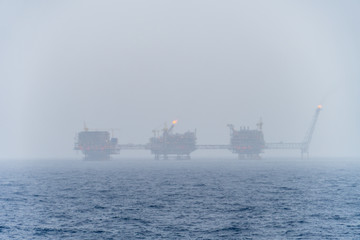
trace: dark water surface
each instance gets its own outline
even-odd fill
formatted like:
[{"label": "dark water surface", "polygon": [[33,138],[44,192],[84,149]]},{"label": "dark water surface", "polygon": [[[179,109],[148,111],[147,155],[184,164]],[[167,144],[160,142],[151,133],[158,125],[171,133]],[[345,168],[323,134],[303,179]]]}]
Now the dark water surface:
[{"label": "dark water surface", "polygon": [[310,160],[288,159],[269,159],[250,161],[227,159],[162,160],[139,159],[116,159],[105,162],[88,162],[80,160],[1,160],[0,179],[0,239],[246,239],[287,239],[291,238],[306,239],[360,239],[360,159],[320,159]]}]

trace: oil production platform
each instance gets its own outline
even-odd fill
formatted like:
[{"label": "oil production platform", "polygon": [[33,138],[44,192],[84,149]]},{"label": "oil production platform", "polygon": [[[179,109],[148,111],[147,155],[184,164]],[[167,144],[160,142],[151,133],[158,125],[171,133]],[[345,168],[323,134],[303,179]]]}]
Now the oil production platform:
[{"label": "oil production platform", "polygon": [[81,151],[84,155],[84,159],[89,160],[104,160],[109,159],[112,154],[119,154],[121,150],[149,150],[154,155],[155,159],[166,159],[170,158],[183,159],[190,159],[190,155],[194,150],[225,149],[229,150],[233,153],[237,154],[239,159],[261,159],[260,154],[266,150],[277,149],[291,149],[300,150],[301,156],[309,158],[309,148],[318,117],[323,106],[318,105],[309,128],[302,142],[285,143],[281,142],[277,143],[265,142],[262,128],[263,124],[261,120],[257,124],[255,129],[251,129],[243,126],[236,130],[233,124],[228,124],[230,131],[230,143],[222,145],[221,144],[211,145],[197,145],[196,131],[188,131],[182,134],[172,132],[178,120],[174,120],[169,128],[166,126],[160,131],[153,130],[153,135],[147,144],[118,144],[118,139],[110,136],[109,131],[90,131],[85,125],[83,131],[77,134],[75,141],[74,149]]},{"label": "oil production platform", "polygon": [[75,144],[74,149],[82,151],[86,160],[104,160],[109,159],[111,154],[118,154],[120,151],[117,138],[110,138],[110,133],[107,131],[89,131],[89,130],[84,123],[84,131],[80,132],[77,137]]},{"label": "oil production platform", "polygon": [[185,158],[190,160],[190,153],[196,150],[196,131],[192,132],[189,131],[182,134],[177,133],[173,133],[172,131],[174,127],[178,120],[174,120],[170,128],[164,127],[161,136],[157,130],[153,130],[154,136],[150,140],[148,147],[151,151],[151,153],[155,155],[155,159],[158,159],[162,157],[166,159],[170,156],[176,156],[177,159]]}]

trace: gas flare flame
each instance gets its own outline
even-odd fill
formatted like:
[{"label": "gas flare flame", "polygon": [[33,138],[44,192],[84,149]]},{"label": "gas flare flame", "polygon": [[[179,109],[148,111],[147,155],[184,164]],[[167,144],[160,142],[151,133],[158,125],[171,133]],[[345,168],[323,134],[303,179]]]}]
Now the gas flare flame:
[{"label": "gas flare flame", "polygon": [[322,109],[322,105],[318,105],[318,109]]},{"label": "gas flare flame", "polygon": [[176,124],[178,121],[179,120],[176,120],[172,121],[172,124]]}]

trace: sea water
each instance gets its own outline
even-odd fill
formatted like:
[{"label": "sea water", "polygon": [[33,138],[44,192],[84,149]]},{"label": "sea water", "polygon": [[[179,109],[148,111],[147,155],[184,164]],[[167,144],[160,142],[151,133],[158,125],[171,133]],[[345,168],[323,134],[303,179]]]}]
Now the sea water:
[{"label": "sea water", "polygon": [[247,160],[203,158],[188,160],[114,159],[108,161],[84,161],[79,159],[15,160],[0,160],[0,239],[290,239],[330,239],[334,238],[360,239],[360,159],[344,159],[338,158],[301,160],[288,158],[277,159]]}]

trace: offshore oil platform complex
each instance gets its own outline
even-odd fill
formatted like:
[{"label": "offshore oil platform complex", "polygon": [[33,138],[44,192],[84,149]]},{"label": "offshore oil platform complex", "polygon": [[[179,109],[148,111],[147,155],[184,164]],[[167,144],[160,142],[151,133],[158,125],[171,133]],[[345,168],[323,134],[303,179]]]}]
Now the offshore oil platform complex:
[{"label": "offshore oil platform complex", "polygon": [[309,147],[318,117],[322,107],[320,104],[316,109],[313,119],[307,132],[302,142],[286,143],[265,143],[264,136],[262,130],[262,121],[259,122],[256,129],[251,129],[248,127],[241,127],[237,131],[232,124],[228,124],[230,131],[230,144],[220,145],[196,145],[196,131],[189,131],[181,134],[173,132],[174,127],[178,120],[174,120],[169,128],[164,127],[161,132],[153,130],[154,135],[150,139],[148,144],[118,144],[118,139],[111,137],[109,131],[91,131],[85,126],[83,131],[76,136],[75,145],[74,149],[82,151],[86,160],[98,160],[109,159],[111,155],[120,153],[120,150],[150,150],[156,159],[174,157],[178,159],[190,159],[190,154],[197,149],[226,149],[238,155],[238,159],[260,159],[260,155],[266,149],[298,149],[301,153],[301,157],[309,157]]}]

